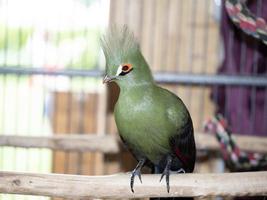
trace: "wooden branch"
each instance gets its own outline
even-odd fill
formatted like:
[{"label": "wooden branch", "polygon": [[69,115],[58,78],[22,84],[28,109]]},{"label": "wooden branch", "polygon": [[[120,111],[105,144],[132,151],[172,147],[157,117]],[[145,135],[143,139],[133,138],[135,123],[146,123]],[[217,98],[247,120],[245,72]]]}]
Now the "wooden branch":
[{"label": "wooden branch", "polygon": [[67,198],[74,199],[107,198],[133,198],[156,197],[170,197],[191,196],[195,197],[214,196],[262,196],[267,195],[267,172],[226,173],[222,174],[172,174],[170,180],[170,194],[166,190],[165,179],[159,183],[160,175],[143,175],[143,183],[141,184],[137,177],[135,181],[135,193],[132,193],[129,186],[130,174],[121,174],[105,176],[85,176],[71,175],[49,174],[18,173],[12,172],[0,172],[0,193],[5,193],[31,195],[36,195]]},{"label": "wooden branch", "polygon": [[[267,137],[246,136],[238,135],[239,134],[234,134],[233,137],[237,143],[238,146],[243,150],[247,151],[258,152],[267,153]],[[217,140],[214,135],[202,133],[197,133],[195,134],[196,144],[199,149],[219,150],[219,144]]]},{"label": "wooden branch", "polygon": [[[11,146],[15,147],[36,148],[48,148],[58,150],[71,150],[84,152],[87,151],[97,151],[105,153],[115,153],[119,152],[119,146],[116,137],[108,136],[106,135],[102,136],[98,136],[94,134],[89,135],[73,134],[61,134],[63,135],[43,136],[34,137],[32,136],[18,136],[4,135],[0,135],[0,146]],[[241,149],[251,151],[258,152],[267,153],[267,138],[263,137],[245,136],[235,135],[234,138],[236,139],[237,143]],[[219,145],[216,139],[213,135],[201,133],[196,133],[195,136],[198,149],[219,150]]]},{"label": "wooden branch", "polygon": [[32,136],[16,136],[0,135],[0,146],[11,146],[15,147],[34,148],[47,148],[55,150],[70,150],[83,152],[88,151],[96,152],[111,153],[116,153],[119,151],[119,147],[115,138],[110,136],[99,136],[91,134],[92,135],[78,135],[71,134],[67,135],[41,136],[36,137]]}]

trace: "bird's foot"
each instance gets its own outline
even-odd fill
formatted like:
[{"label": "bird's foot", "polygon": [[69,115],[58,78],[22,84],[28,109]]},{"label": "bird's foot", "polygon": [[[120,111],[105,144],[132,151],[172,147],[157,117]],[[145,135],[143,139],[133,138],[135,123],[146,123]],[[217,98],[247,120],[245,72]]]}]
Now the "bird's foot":
[{"label": "bird's foot", "polygon": [[182,168],[181,168],[176,172],[179,173],[186,173],[184,169]]},{"label": "bird's foot", "polygon": [[134,184],[135,175],[136,176],[138,176],[141,183],[142,183],[141,174],[140,170],[136,170],[136,168],[132,173],[131,175],[130,182],[131,191],[134,193],[134,188],[133,190]]},{"label": "bird's foot", "polygon": [[134,184],[135,175],[136,176],[138,176],[141,183],[142,183],[141,172],[141,170],[145,162],[145,159],[141,159],[143,160],[140,160],[136,167],[132,172],[130,180],[130,184],[131,190],[134,194],[134,188],[133,190]]},{"label": "bird's foot", "polygon": [[161,176],[160,181],[160,183],[164,176],[166,177],[166,182],[167,190],[168,194],[170,190],[169,180],[170,174],[170,170],[172,159],[171,157],[168,157],[166,166]]},{"label": "bird's foot", "polygon": [[170,189],[169,182],[170,170],[165,168],[165,169],[162,174],[160,180],[161,183],[161,179],[162,180],[164,176],[166,176],[166,180],[167,190],[168,194]]}]

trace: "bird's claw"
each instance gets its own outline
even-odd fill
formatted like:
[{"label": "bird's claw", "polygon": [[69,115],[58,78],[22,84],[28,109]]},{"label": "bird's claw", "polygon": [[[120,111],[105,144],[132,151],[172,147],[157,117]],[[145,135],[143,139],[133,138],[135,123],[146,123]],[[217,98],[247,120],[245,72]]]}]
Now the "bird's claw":
[{"label": "bird's claw", "polygon": [[136,177],[137,175],[141,183],[142,183],[141,173],[140,170],[134,170],[131,175],[130,182],[131,191],[134,193],[134,188],[133,190],[134,184],[135,175]]},{"label": "bird's claw", "polygon": [[161,173],[160,183],[165,175],[166,177],[167,192],[169,193],[170,189],[169,181],[170,171],[167,167],[166,167],[162,174]]},{"label": "bird's claw", "polygon": [[131,190],[134,194],[134,188],[133,190],[134,184],[134,179],[136,175],[138,176],[141,183],[142,183],[141,174],[141,170],[146,160],[147,159],[143,159],[139,160],[139,161],[136,167],[132,172],[130,180],[130,184]]},{"label": "bird's claw", "polygon": [[161,176],[160,181],[161,183],[161,179],[162,180],[164,176],[166,176],[166,180],[167,190],[168,194],[170,190],[169,180],[170,174],[170,169],[172,161],[172,157],[168,156],[167,159],[166,167],[165,168]]}]

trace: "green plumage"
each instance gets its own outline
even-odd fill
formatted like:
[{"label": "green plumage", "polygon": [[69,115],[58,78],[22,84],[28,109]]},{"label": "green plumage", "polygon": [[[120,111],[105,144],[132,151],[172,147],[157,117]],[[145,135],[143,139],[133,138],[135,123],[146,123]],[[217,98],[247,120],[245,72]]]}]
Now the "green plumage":
[{"label": "green plumage", "polygon": [[[102,39],[102,46],[106,59],[106,76],[104,81],[114,81],[120,86],[120,92],[118,100],[115,107],[115,118],[118,130],[121,137],[124,142],[137,159],[140,165],[133,172],[132,180],[135,175],[140,175],[140,169],[144,163],[151,167],[152,170],[165,173],[168,185],[166,168],[173,170],[183,169],[187,172],[192,172],[194,167],[195,157],[195,146],[192,122],[190,115],[183,102],[175,95],[167,90],[156,85],[154,81],[148,65],[144,58],[132,33],[125,27],[120,29],[113,27]],[[126,72],[120,72],[120,66],[132,66],[132,69]]]},{"label": "green plumage", "polygon": [[188,117],[188,113],[183,103],[175,96],[171,93],[153,84],[133,86],[127,90],[122,90],[115,108],[115,116],[116,122],[120,135],[129,146],[132,149],[141,155],[146,157],[155,164],[158,164],[161,159],[166,153],[170,153],[172,149],[169,143],[169,139],[177,134],[177,130],[184,124]]}]

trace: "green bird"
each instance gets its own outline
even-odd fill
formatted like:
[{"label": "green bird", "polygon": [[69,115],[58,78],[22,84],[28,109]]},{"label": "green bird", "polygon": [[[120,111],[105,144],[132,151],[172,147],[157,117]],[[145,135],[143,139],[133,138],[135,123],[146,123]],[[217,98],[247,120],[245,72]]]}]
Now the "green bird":
[{"label": "green bird", "polygon": [[165,175],[168,193],[170,189],[169,182],[170,171],[183,172],[192,172],[194,168],[196,153],[192,120],[188,111],[181,99],[171,92],[158,86],[153,79],[152,74],[148,65],[140,50],[139,46],[132,32],[125,26],[122,28],[112,28],[101,38],[101,44],[106,60],[106,75],[103,80],[104,83],[113,81],[118,84],[120,91],[119,97],[115,106],[115,119],[119,134],[122,140],[138,162],[137,166],[132,172],[130,182],[131,191],[134,192],[134,179],[137,175],[141,182],[141,168],[145,165],[152,169],[152,173],[162,173],[160,182]]}]

